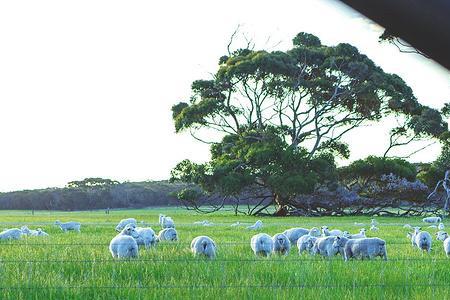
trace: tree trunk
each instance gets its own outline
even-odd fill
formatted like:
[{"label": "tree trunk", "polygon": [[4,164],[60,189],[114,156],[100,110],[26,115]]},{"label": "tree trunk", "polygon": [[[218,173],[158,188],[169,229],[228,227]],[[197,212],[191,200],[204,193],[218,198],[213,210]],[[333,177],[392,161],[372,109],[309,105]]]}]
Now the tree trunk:
[{"label": "tree trunk", "polygon": [[286,199],[280,195],[276,194],[274,195],[274,199],[276,206],[276,212],[273,214],[276,216],[286,216],[288,213],[288,209],[286,203]]}]

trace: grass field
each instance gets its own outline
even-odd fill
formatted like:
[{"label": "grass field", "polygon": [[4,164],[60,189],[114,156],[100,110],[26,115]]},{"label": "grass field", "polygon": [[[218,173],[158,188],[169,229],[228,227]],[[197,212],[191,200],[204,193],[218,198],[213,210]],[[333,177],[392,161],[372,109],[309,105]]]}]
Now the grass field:
[{"label": "grass field", "polygon": [[[4,241],[0,243],[0,299],[7,299],[174,299],[286,299],[295,298],[334,299],[450,299],[450,260],[445,257],[441,242],[433,240],[432,254],[423,254],[409,244],[403,224],[421,224],[420,218],[378,218],[380,231],[376,233],[368,232],[368,236],[377,236],[387,240],[388,262],[380,260],[344,262],[340,256],[329,259],[305,255],[299,256],[295,247],[287,257],[255,258],[248,244],[253,233],[240,227],[230,227],[231,223],[238,221],[250,224],[257,219],[252,217],[235,216],[229,213],[222,213],[211,215],[200,215],[180,209],[150,209],[146,210],[117,210],[106,216],[103,211],[89,212],[36,212],[33,217],[29,211],[0,211],[0,228],[19,227],[26,224],[32,229],[41,227],[50,234],[50,238],[30,237],[17,241]],[[161,243],[153,250],[140,249],[140,259],[127,261],[114,261],[108,250],[109,241],[115,236],[114,227],[121,218],[132,217],[150,223],[154,229],[159,229],[157,225],[158,215],[162,211],[175,220],[180,239],[177,243]],[[353,222],[369,223],[370,219],[365,217],[281,218],[262,218],[264,226],[261,231],[272,235],[294,226],[310,228],[323,225],[356,233],[359,229]],[[218,258],[213,261],[193,258],[189,248],[190,241],[197,235],[207,235],[214,239],[218,247]],[[52,223],[57,219],[64,221],[74,220],[82,223],[81,233],[64,233]],[[192,223],[206,219],[217,224],[211,227],[203,227]],[[434,234],[435,229],[429,229],[430,233]]]}]

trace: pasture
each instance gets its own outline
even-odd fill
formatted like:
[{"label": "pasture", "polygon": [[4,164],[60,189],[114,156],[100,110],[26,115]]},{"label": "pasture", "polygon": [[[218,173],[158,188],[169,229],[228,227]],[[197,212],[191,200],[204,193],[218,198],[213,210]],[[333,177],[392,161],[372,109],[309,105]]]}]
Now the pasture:
[{"label": "pasture", "polygon": [[[0,211],[0,229],[27,226],[31,229],[42,227],[51,237],[26,237],[17,241],[0,241],[0,299],[198,299],[283,299],[313,297],[317,299],[450,299],[450,259],[446,259],[441,242],[434,239],[435,229],[431,229],[418,218],[377,218],[380,230],[376,232],[367,231],[367,237],[377,236],[387,241],[388,262],[377,259],[370,261],[353,260],[345,263],[340,255],[330,259],[304,254],[300,257],[295,246],[287,257],[273,256],[269,258],[256,258],[250,248],[250,237],[256,233],[242,227],[229,227],[236,221],[250,225],[259,218],[238,216],[225,212],[208,215],[201,215],[181,209],[159,209],[131,210],[114,210],[107,216],[103,211],[85,212],[36,212],[34,216],[28,211]],[[119,261],[113,259],[108,249],[109,242],[116,234],[114,228],[121,219],[131,217],[147,222],[155,231],[159,231],[158,213],[165,213],[174,219],[180,240],[174,243],[162,242],[155,248],[148,250],[140,248],[139,259]],[[261,219],[265,226],[259,231],[272,235],[293,227],[319,227],[323,225],[356,233],[361,228],[353,223],[364,223],[369,230],[370,217],[292,217],[280,218],[266,217]],[[402,227],[406,224],[421,225],[433,235],[433,248],[431,254],[424,254],[412,247],[406,236],[408,230]],[[198,235],[208,235],[216,242],[218,249],[217,258],[211,261],[193,257],[189,247],[191,240]],[[52,223],[58,219],[62,221],[77,221],[82,223],[81,233],[70,232],[64,233]],[[210,227],[192,224],[205,219],[216,224]]]}]

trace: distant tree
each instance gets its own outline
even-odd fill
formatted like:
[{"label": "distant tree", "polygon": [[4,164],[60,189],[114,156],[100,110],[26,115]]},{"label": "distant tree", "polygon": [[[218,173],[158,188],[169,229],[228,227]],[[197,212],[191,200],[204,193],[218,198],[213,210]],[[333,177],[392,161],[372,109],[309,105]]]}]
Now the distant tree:
[{"label": "distant tree", "polygon": [[86,178],[80,181],[72,181],[67,183],[66,187],[71,188],[81,188],[98,187],[103,186],[114,185],[119,184],[119,182],[114,180],[109,179],[97,178]]},{"label": "distant tree", "polygon": [[[432,109],[420,104],[404,81],[396,75],[386,73],[353,46],[343,43],[336,46],[325,46],[315,35],[300,32],[293,40],[293,48],[285,52],[247,49],[237,49],[219,58],[219,67],[212,80],[197,80],[192,83],[192,96],[188,102],[181,102],[171,107],[176,132],[188,131],[199,140],[211,143],[211,160],[205,164],[197,164],[183,160],[172,172],[172,180],[180,180],[199,184],[208,192],[235,196],[251,186],[267,191],[277,209],[277,214],[285,214],[292,205],[294,198],[299,195],[312,192],[318,185],[327,183],[336,176],[333,155],[348,158],[350,153],[349,146],[342,142],[342,137],[359,126],[380,120],[387,116],[402,116],[404,131],[397,130],[395,135],[403,137],[411,133],[420,134],[430,132],[422,120],[434,120],[433,131],[445,131],[447,126],[438,113],[428,117]],[[221,138],[210,140],[201,135],[208,130],[216,130]]]}]

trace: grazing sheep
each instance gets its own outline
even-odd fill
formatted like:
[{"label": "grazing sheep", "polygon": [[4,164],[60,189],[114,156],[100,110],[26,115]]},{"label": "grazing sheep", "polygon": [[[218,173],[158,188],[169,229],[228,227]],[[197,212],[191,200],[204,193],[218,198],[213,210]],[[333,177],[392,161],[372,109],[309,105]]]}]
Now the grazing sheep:
[{"label": "grazing sheep", "polygon": [[134,225],[135,228],[137,226],[137,222],[135,218],[128,218],[126,219],[122,219],[119,223],[115,228],[115,229],[117,232],[121,232],[124,228],[125,226],[129,224]]},{"label": "grazing sheep", "polygon": [[175,228],[175,226],[174,222],[171,217],[170,217],[160,214],[159,217],[159,224],[161,225],[162,229],[169,228]]},{"label": "grazing sheep", "polygon": [[323,256],[328,257],[336,255],[338,252],[338,248],[334,247],[333,244],[334,242],[337,237],[335,236],[327,236],[325,237],[320,237],[316,240],[312,249],[312,254],[314,255],[319,254]]},{"label": "grazing sheep", "polygon": [[20,229],[16,228],[11,228],[13,229],[7,229],[1,232],[0,233],[0,240],[11,239],[17,240],[21,238],[22,232]]},{"label": "grazing sheep", "polygon": [[216,257],[216,245],[212,239],[207,236],[199,236],[195,238],[194,238],[191,243],[191,251],[193,252],[194,256],[204,256],[210,259],[212,259]]},{"label": "grazing sheep", "polygon": [[413,227],[409,224],[406,224],[402,227],[405,228],[411,229]]},{"label": "grazing sheep", "polygon": [[138,257],[138,246],[135,238],[138,238],[139,236],[135,228],[130,224],[125,226],[125,228],[110,241],[109,249],[114,259],[115,258],[131,258]]},{"label": "grazing sheep", "polygon": [[425,217],[427,218],[423,218],[422,221],[426,223],[438,223],[442,221],[443,220],[439,217]]},{"label": "grazing sheep", "polygon": [[238,221],[230,225],[232,227],[240,226],[242,224]]},{"label": "grazing sheep", "polygon": [[323,226],[321,227],[322,231],[322,235],[323,237],[332,236],[342,236],[343,232],[341,230],[335,229],[330,231],[327,226]]},{"label": "grazing sheep", "polygon": [[268,234],[262,233],[259,234],[255,235],[251,238],[251,248],[253,251],[255,255],[260,256],[269,257],[273,250],[273,240]]},{"label": "grazing sheep", "polygon": [[37,228],[37,230],[31,230],[26,226],[22,226],[21,229],[23,235],[32,236],[49,236],[48,234],[44,232],[41,228]]},{"label": "grazing sheep", "polygon": [[354,225],[358,227],[362,227],[366,225],[363,223],[354,222]]},{"label": "grazing sheep", "polygon": [[342,235],[343,236],[341,237],[350,238],[351,234],[347,231],[343,231]]},{"label": "grazing sheep", "polygon": [[282,233],[278,233],[280,234],[276,234],[272,237],[273,245],[273,252],[280,255],[288,255],[290,251],[291,245],[291,243],[287,236]]},{"label": "grazing sheep", "polygon": [[74,221],[62,223],[58,220],[56,222],[55,220],[55,225],[59,226],[63,232],[72,231],[72,230],[75,231],[80,232],[80,230],[81,224],[78,222],[72,222]]},{"label": "grazing sheep", "polygon": [[444,230],[445,227],[443,223],[439,223],[438,228],[440,230]]},{"label": "grazing sheep", "polygon": [[299,253],[300,256],[304,250],[305,251],[311,254],[312,252],[313,247],[317,239],[317,237],[309,235],[304,235],[300,237],[297,242],[297,246]]},{"label": "grazing sheep", "polygon": [[166,229],[162,229],[158,234],[158,237],[159,241],[177,241],[178,239],[177,231],[173,228],[164,228]]},{"label": "grazing sheep", "polygon": [[206,220],[202,220],[204,221],[199,221],[193,223],[196,225],[210,226],[214,225],[214,224]]},{"label": "grazing sheep", "polygon": [[[153,246],[156,246],[158,240],[152,228],[146,228],[139,227],[135,228],[138,235],[136,239],[137,244],[140,245],[144,245],[146,249],[147,249]],[[134,225],[130,224],[128,225],[132,226]]]},{"label": "grazing sheep", "polygon": [[36,237],[37,236],[43,236],[45,237],[50,235],[48,234],[41,229],[42,228],[37,228],[36,232],[37,231]]},{"label": "grazing sheep", "polygon": [[363,227],[358,234],[351,234],[349,237],[349,239],[357,239],[366,238],[366,234],[365,233],[366,231]]},{"label": "grazing sheep", "polygon": [[426,250],[429,254],[431,250],[432,241],[432,238],[430,234],[428,232],[424,231],[420,231],[416,233],[414,237],[414,242],[417,247],[422,250]]},{"label": "grazing sheep", "polygon": [[371,226],[375,226],[375,228],[378,224],[378,223],[375,219],[371,219]]},{"label": "grazing sheep", "polygon": [[430,228],[436,229],[439,227],[436,225],[431,225],[427,227]]},{"label": "grazing sheep", "polygon": [[417,246],[415,244],[415,237],[420,230],[422,228],[418,227],[414,227],[414,231],[412,232],[408,232],[407,234],[407,238],[410,239],[412,245],[413,247]]},{"label": "grazing sheep", "polygon": [[342,249],[344,260],[347,261],[351,258],[372,259],[375,257],[379,256],[386,260],[387,260],[386,243],[384,240],[377,238],[371,238],[351,239],[343,240],[346,238],[341,238],[337,237],[335,247],[338,247],[340,251]]},{"label": "grazing sheep", "polygon": [[304,228],[292,228],[284,231],[283,234],[288,237],[292,245],[295,245],[300,237],[307,235],[318,237],[321,235],[320,231],[318,228],[314,227],[309,230]]},{"label": "grazing sheep", "polygon": [[445,233],[446,237],[443,243],[444,251],[447,257],[449,257],[450,255],[450,238],[447,233]]},{"label": "grazing sheep", "polygon": [[257,220],[254,225],[253,225],[246,227],[246,229],[253,230],[258,230],[262,228],[263,226],[263,224],[261,220]]}]

